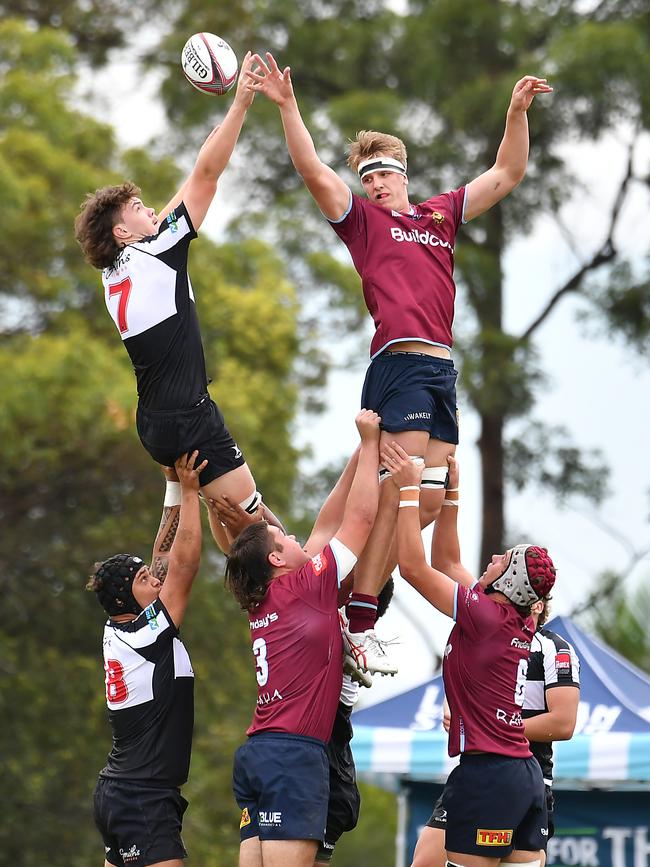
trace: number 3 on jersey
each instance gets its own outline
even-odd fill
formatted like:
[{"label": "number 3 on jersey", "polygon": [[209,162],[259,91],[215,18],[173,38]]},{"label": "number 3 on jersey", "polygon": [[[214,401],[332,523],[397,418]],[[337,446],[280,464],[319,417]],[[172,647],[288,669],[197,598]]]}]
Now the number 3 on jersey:
[{"label": "number 3 on jersey", "polygon": [[262,638],[258,638],[253,643],[253,650],[256,660],[256,676],[259,687],[265,686],[268,680],[269,670],[267,659],[267,648],[266,641]]},{"label": "number 3 on jersey", "polygon": [[118,312],[118,326],[121,334],[128,330],[127,317],[127,310],[129,298],[132,287],[132,282],[129,276],[117,284],[109,284],[109,296],[119,295]]}]

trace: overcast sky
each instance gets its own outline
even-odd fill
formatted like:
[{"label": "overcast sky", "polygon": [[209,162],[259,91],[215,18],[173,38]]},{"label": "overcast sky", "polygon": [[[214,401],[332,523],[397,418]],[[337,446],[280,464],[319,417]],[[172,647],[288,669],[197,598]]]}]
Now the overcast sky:
[{"label": "overcast sky", "polygon": [[[610,468],[611,497],[598,515],[638,550],[650,542],[648,434],[650,427],[650,369],[617,337],[610,338],[591,326],[591,337],[575,317],[589,308],[577,298],[563,300],[538,332],[535,341],[548,381],[533,412],[548,424],[566,426],[578,446],[601,449]],[[609,205],[623,173],[625,132],[596,146],[576,144],[566,147],[576,171],[586,189],[565,204],[561,216],[572,235],[570,245],[552,218],[540,218],[534,232],[511,245],[505,260],[506,289],[505,326],[519,334],[539,312],[549,297],[603,241]],[[550,496],[533,490],[507,498],[508,526],[524,540],[535,540],[548,547],[559,570],[553,612],[564,615],[573,609],[590,589],[596,575],[605,568],[619,569],[628,562],[629,551],[593,521],[594,508],[578,500],[560,512]],[[402,670],[396,678],[377,678],[371,692],[363,691],[366,705],[421,683],[431,674],[431,655],[413,620],[440,652],[452,625],[449,619],[426,607],[414,591],[399,578],[397,588],[398,600],[380,624],[381,637],[399,635],[400,643],[393,648]],[[116,124],[119,142],[125,146],[143,145],[165,129],[165,116],[156,100],[156,83],[150,75],[133,88],[135,61],[122,54],[119,77],[108,71],[92,76],[92,110]],[[357,444],[354,424],[366,363],[361,357],[357,366],[333,371],[327,389],[327,413],[299,420],[299,445],[311,445],[315,456],[306,467],[319,467],[346,456]],[[460,512],[461,543],[467,568],[476,569],[480,535],[480,478],[476,442],[478,434],[478,419],[463,402],[461,393],[461,442],[458,452],[461,468],[462,505]],[[623,250],[641,261],[648,251],[648,192],[639,188],[629,197],[616,238]],[[218,204],[228,200],[228,172],[203,230],[214,236],[230,216]],[[650,170],[650,141],[646,140],[636,156],[639,175]],[[650,573],[650,561],[646,559],[625,579],[629,586]],[[192,98],[215,99],[215,114],[224,109],[218,98],[191,93]],[[161,191],[160,207],[171,191]],[[456,315],[462,317],[462,297]]]}]

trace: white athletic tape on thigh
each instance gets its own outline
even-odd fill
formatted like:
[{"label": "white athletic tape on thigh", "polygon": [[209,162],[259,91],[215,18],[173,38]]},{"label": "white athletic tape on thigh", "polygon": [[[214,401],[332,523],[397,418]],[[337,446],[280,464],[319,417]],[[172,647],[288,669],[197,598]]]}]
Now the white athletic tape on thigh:
[{"label": "white athletic tape on thigh", "polygon": [[422,475],[422,487],[431,490],[440,490],[445,488],[448,478],[448,467],[426,467]]},{"label": "white athletic tape on thigh", "polygon": [[180,482],[167,480],[166,484],[166,488],[164,502],[164,507],[173,507],[181,504],[181,487]]},{"label": "white athletic tape on thigh", "polygon": [[262,499],[262,495],[256,490],[255,490],[252,495],[243,501],[239,504],[241,508],[249,514],[253,514],[257,509]]},{"label": "white athletic tape on thigh", "polygon": [[404,501],[400,501],[399,506],[400,509],[406,507],[419,507],[419,500],[406,500]]},{"label": "white athletic tape on thigh", "polygon": [[527,862],[501,862],[502,864],[506,864],[510,867],[540,867],[541,863],[540,859]]}]

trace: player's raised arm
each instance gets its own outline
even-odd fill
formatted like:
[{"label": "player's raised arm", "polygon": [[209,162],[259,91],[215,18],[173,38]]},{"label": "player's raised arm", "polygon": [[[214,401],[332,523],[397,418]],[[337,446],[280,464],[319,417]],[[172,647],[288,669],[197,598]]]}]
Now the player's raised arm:
[{"label": "player's raised arm", "polygon": [[447,460],[449,467],[448,482],[442,509],[436,521],[432,540],[431,559],[431,566],[448,576],[458,583],[467,586],[472,586],[476,580],[462,564],[460,546],[457,528],[457,523],[459,503],[459,472],[458,461],[452,456],[448,456]]},{"label": "player's raised arm", "polygon": [[382,445],[381,462],[390,471],[392,480],[399,490],[399,503],[397,527],[398,564],[402,577],[433,605],[443,613],[453,617],[455,597],[455,583],[446,575],[428,565],[425,558],[419,515],[420,483],[424,464],[415,463],[398,443]]},{"label": "player's raised arm", "polygon": [[181,501],[181,488],[175,468],[164,466],[162,470],[166,480],[166,488],[162,514],[160,523],[153,547],[150,572],[163,584],[168,572],[170,551],[174,541],[178,527]]},{"label": "player's raised arm", "polygon": [[360,449],[360,445],[351,456],[337,482],[321,508],[305,547],[305,551],[311,556],[315,556],[335,535],[342,523],[346,504],[349,496],[352,483],[357,469]]},{"label": "player's raised arm", "polygon": [[281,72],[272,54],[266,52],[266,61],[259,55],[254,55],[253,60],[256,68],[247,72],[253,90],[261,92],[278,105],[280,112],[290,157],[296,169],[325,217],[332,221],[339,221],[350,207],[351,192],[343,180],[328,166],[321,161],[316,151],[312,138],[301,116],[293,89],[289,66]]},{"label": "player's raised arm", "polygon": [[467,185],[464,218],[468,221],[482,214],[510,193],[524,178],[528,160],[529,139],[527,111],[537,94],[552,92],[553,88],[548,85],[546,79],[526,75],[515,84],[506,117],[506,124],[503,138],[498,150],[495,165]]},{"label": "player's raised arm", "polygon": [[195,467],[198,450],[191,455],[184,454],[175,464],[181,487],[181,503],[179,524],[173,544],[170,552],[168,574],[159,595],[177,628],[181,624],[189,598],[193,582],[199,568],[201,551],[201,526],[199,496],[199,475],[208,463],[204,461]]},{"label": "player's raised arm", "polygon": [[199,229],[205,217],[216,192],[218,179],[228,164],[242,128],[247,110],[252,103],[254,96],[247,74],[251,66],[252,60],[251,53],[247,52],[241,66],[235,97],[223,121],[211,131],[200,150],[192,172],[172,199],[160,213],[158,218],[161,222],[181,200],[185,203],[195,230]]},{"label": "player's raised arm", "polygon": [[355,420],[361,439],[356,469],[346,501],[341,524],[334,536],[357,557],[363,549],[374,524],[378,506],[379,492],[378,472],[379,468],[379,443],[380,433],[379,426],[380,418],[375,412],[363,409],[357,416]]}]

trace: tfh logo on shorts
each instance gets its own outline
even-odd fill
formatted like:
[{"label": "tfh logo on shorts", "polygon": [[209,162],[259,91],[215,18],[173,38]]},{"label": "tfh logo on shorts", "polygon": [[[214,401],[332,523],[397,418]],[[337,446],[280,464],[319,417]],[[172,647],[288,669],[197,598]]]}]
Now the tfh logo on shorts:
[{"label": "tfh logo on shorts", "polygon": [[511,844],[513,831],[512,829],[502,830],[495,830],[477,829],[476,840],[476,844],[480,846],[505,846]]},{"label": "tfh logo on shorts", "polygon": [[119,852],[125,865],[126,864],[132,863],[138,860],[140,856],[140,851],[135,844],[128,850],[124,850],[120,848]]},{"label": "tfh logo on shorts", "polygon": [[327,560],[323,552],[312,558],[312,562],[315,574],[318,575],[327,567]]},{"label": "tfh logo on shorts", "polygon": [[280,827],[282,824],[282,811],[259,811],[259,823],[260,827]]}]

